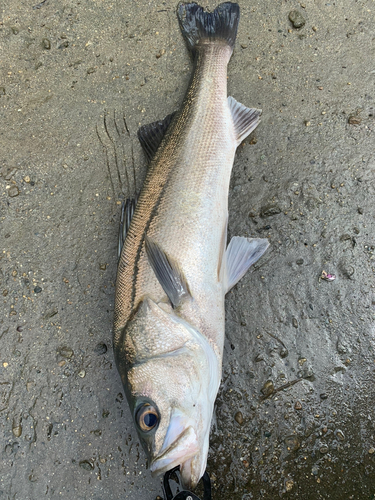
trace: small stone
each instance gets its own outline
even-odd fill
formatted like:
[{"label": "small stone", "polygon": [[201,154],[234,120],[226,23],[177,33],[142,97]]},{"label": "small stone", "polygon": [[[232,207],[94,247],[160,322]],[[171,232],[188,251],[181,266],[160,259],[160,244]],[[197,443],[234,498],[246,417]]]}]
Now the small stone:
[{"label": "small stone", "polygon": [[164,50],[166,49],[161,49],[157,55],[156,53],[156,58],[158,59],[164,55],[166,51]]},{"label": "small stone", "polygon": [[295,405],[294,406],[295,410],[302,410],[302,405],[300,401],[296,401]]},{"label": "small stone", "polygon": [[374,454],[375,452],[375,448],[371,447],[368,451],[369,454]]},{"label": "small stone", "polygon": [[343,432],[342,431],[338,429],[335,434],[336,434],[336,436],[340,441],[344,441],[345,440],[345,436]]},{"label": "small stone", "polygon": [[319,450],[322,454],[323,454],[327,453],[329,449],[327,445],[322,445]]},{"label": "small stone", "polygon": [[102,412],[102,416],[103,418],[107,418],[108,417],[110,413],[109,410],[103,410]]},{"label": "small stone", "polygon": [[297,319],[293,317],[292,319],[292,323],[293,327],[298,328],[298,323]]},{"label": "small stone", "polygon": [[271,434],[273,434],[269,431],[265,431],[264,434],[265,437],[267,438],[271,437]]},{"label": "small stone", "polygon": [[329,396],[325,393],[321,393],[320,396],[320,397],[322,400],[326,400],[328,397]]},{"label": "small stone", "polygon": [[257,139],[254,137],[252,137],[249,142],[250,145],[255,145],[257,143]]},{"label": "small stone", "polygon": [[295,451],[300,448],[300,443],[297,437],[298,436],[292,435],[288,436],[287,436],[284,441],[286,446],[287,446],[288,451]]},{"label": "small stone", "polygon": [[296,261],[297,266],[298,265],[303,265],[304,261],[304,259],[302,258],[298,259]]},{"label": "small stone", "polygon": [[51,48],[51,43],[49,39],[45,38],[43,38],[42,41],[42,48],[46,50],[50,50]]},{"label": "small stone", "polygon": [[296,10],[294,10],[290,12],[288,17],[292,24],[294,28],[298,29],[302,28],[305,24],[306,21],[300,12]]},{"label": "small stone", "polygon": [[11,197],[15,197],[19,195],[19,189],[16,185],[13,185],[9,188],[8,192],[8,196]]},{"label": "small stone", "polygon": [[359,214],[363,214],[364,212],[363,208],[358,207],[358,209],[357,209]]},{"label": "small stone", "polygon": [[74,355],[74,351],[70,348],[66,346],[64,346],[60,348],[58,352],[59,352],[60,356],[65,357],[63,358],[71,359]]},{"label": "small stone", "polygon": [[272,380],[267,380],[269,381],[266,381],[261,390],[261,391],[265,397],[266,395],[266,397],[270,395],[274,392],[274,385]]},{"label": "small stone", "polygon": [[98,355],[102,355],[106,353],[107,351],[107,347],[105,343],[98,343],[94,349],[94,352]]},{"label": "small stone", "polygon": [[304,123],[306,127],[310,126],[311,124],[311,122],[307,120],[306,119]]},{"label": "small stone", "polygon": [[287,479],[289,480],[286,480],[285,485],[286,491],[288,492],[292,490],[294,483],[295,482],[291,479]]},{"label": "small stone", "polygon": [[21,436],[22,432],[22,426],[20,423],[19,425],[13,426],[12,429],[13,435],[17,438]]},{"label": "small stone", "polygon": [[249,46],[246,44],[241,44],[241,48],[244,49],[245,49]]},{"label": "small stone", "polygon": [[281,208],[278,206],[276,205],[271,204],[261,207],[260,214],[261,217],[269,217],[281,213]]},{"label": "small stone", "polygon": [[303,358],[299,358],[298,362],[300,366],[304,366],[303,365],[307,360],[306,358],[302,357]]},{"label": "small stone", "polygon": [[94,469],[94,465],[91,462],[87,460],[82,460],[84,461],[80,461],[79,464],[80,467],[87,471],[90,471]]},{"label": "small stone", "polygon": [[86,374],[85,370],[81,370],[78,374],[78,375],[80,378],[84,378]]},{"label": "small stone", "polygon": [[350,116],[349,116],[348,120],[348,124],[353,125],[360,125],[361,123],[361,119],[357,116],[352,116],[354,115]]},{"label": "small stone", "polygon": [[34,289],[34,293],[38,294],[42,292],[42,288],[38,286],[37,285]]},{"label": "small stone", "polygon": [[24,179],[24,180],[26,183],[30,183],[30,177],[29,176],[25,176]]},{"label": "small stone", "polygon": [[65,41],[57,48],[62,49],[67,48],[69,45],[69,41],[65,40],[67,41]]},{"label": "small stone", "polygon": [[107,264],[105,263],[100,263],[99,266],[100,270],[106,270]]},{"label": "small stone", "polygon": [[20,32],[19,31],[18,27],[11,27],[11,29],[14,35],[16,35]]},{"label": "small stone", "polygon": [[6,91],[5,93],[5,88],[4,87],[0,87],[0,96],[3,95],[5,95]]},{"label": "small stone", "polygon": [[97,70],[93,67],[91,67],[87,69],[87,74],[91,74],[95,72]]},{"label": "small stone", "polygon": [[65,362],[67,361],[63,360],[59,362],[58,361],[58,366],[61,367],[62,367],[67,363]]},{"label": "small stone", "polygon": [[244,420],[243,417],[243,415],[241,411],[238,411],[235,415],[235,417],[234,417],[236,421],[239,425],[242,425]]},{"label": "small stone", "polygon": [[280,354],[281,358],[285,358],[287,357],[289,353],[288,354],[288,349],[284,347],[282,349],[281,347]]}]

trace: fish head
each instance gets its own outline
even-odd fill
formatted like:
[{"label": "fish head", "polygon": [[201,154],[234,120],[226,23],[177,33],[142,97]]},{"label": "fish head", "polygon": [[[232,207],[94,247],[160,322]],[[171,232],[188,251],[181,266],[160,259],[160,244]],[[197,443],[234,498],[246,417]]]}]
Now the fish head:
[{"label": "fish head", "polygon": [[167,304],[157,304],[147,298],[142,304],[133,318],[127,325],[124,337],[122,355],[117,355],[117,361],[139,438],[148,457],[149,465],[153,475],[159,475],[179,465],[181,474],[182,483],[185,488],[194,488],[204,473],[206,466],[209,442],[209,434],[214,404],[220,380],[221,364],[211,345],[195,328],[177,316]]}]

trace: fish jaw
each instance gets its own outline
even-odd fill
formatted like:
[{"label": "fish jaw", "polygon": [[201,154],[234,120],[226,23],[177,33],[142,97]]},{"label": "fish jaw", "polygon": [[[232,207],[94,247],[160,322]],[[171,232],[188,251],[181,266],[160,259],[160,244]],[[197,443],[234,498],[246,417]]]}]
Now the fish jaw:
[{"label": "fish jaw", "polygon": [[182,466],[187,461],[189,461],[199,453],[199,447],[197,435],[192,426],[188,426],[176,439],[161,455],[154,459],[150,467],[153,476],[162,474],[179,465]]}]

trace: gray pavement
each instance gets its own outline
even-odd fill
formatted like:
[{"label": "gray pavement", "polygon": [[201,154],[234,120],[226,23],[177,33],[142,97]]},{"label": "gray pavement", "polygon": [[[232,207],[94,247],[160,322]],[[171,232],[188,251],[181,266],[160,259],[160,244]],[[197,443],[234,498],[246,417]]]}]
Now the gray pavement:
[{"label": "gray pavement", "polygon": [[[238,149],[231,182],[229,234],[269,237],[271,249],[227,296],[227,329],[222,384],[218,397],[208,467],[213,480],[215,500],[300,499],[366,500],[375,498],[375,415],[374,176],[375,80],[374,35],[375,5],[372,0],[312,1],[240,1],[242,15],[235,52],[229,66],[228,92],[245,105],[263,108],[262,124]],[[146,163],[136,137],[138,126],[162,118],[179,107],[193,68],[175,18],[176,1],[46,0],[7,0],[1,4],[0,45],[0,285],[0,500],[74,499],[79,500],[154,500],[161,491],[160,478],[152,479],[132,424],[113,357],[111,337],[120,200],[133,188],[133,168],[139,189]],[[295,9],[306,23],[300,28],[294,27],[288,16]],[[337,276],[333,282],[321,279],[322,271]],[[297,26],[299,15],[290,15]]]}]

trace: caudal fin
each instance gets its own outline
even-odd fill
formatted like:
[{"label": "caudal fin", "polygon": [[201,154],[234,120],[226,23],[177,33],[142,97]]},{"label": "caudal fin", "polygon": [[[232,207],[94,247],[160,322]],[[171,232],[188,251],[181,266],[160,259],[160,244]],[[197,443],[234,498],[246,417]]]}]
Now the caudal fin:
[{"label": "caudal fin", "polygon": [[227,2],[221,4],[211,13],[205,12],[203,8],[195,3],[180,3],[178,7],[177,12],[181,30],[187,42],[189,49],[194,52],[196,46],[201,40],[208,39],[213,41],[218,40],[223,40],[233,49],[237,33],[240,14],[239,5],[235,3]]}]

